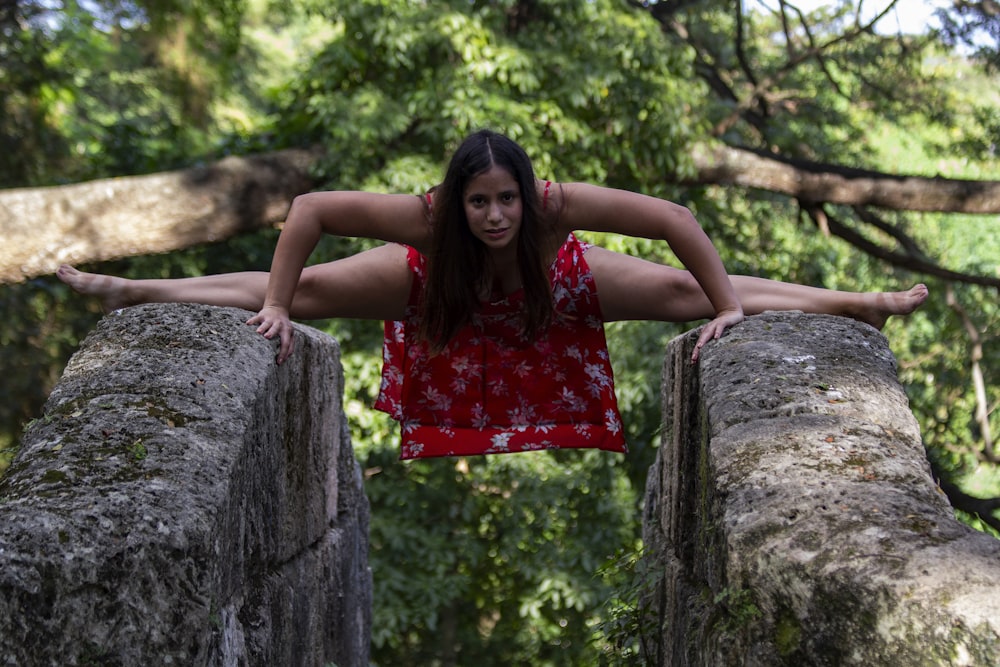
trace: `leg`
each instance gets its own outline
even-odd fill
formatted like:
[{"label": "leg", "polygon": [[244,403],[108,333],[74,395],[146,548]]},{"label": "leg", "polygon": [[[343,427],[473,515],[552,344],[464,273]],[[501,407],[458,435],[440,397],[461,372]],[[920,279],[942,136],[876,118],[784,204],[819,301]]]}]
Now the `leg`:
[{"label": "leg", "polygon": [[[681,322],[710,318],[715,311],[690,272],[595,247],[587,251],[586,258],[596,281],[602,311],[607,321],[639,319]],[[732,283],[747,315],[758,314],[767,310],[800,310],[804,312],[836,315],[854,318],[881,329],[890,315],[907,315],[921,305],[928,295],[927,287],[918,285],[905,292],[871,293],[847,292],[799,285],[749,276],[731,276]]]},{"label": "leg", "polygon": [[263,302],[268,276],[266,272],[246,272],[177,279],[156,279],[132,280],[108,275],[86,273],[64,264],[56,272],[57,277],[79,293],[99,299],[104,312],[143,303],[199,303],[210,305],[239,307],[249,310],[259,310]]},{"label": "leg", "polygon": [[[298,319],[319,319],[339,317],[375,319],[400,319],[409,297],[412,278],[406,260],[406,248],[398,245],[386,245],[339,260],[309,267],[303,271],[291,308],[291,317]],[[267,272],[246,272],[177,279],[130,280],[106,275],[84,273],[64,264],[57,273],[58,277],[79,293],[100,299],[104,312],[142,303],[174,303],[184,302],[237,307],[256,312],[262,307],[269,278]]]}]

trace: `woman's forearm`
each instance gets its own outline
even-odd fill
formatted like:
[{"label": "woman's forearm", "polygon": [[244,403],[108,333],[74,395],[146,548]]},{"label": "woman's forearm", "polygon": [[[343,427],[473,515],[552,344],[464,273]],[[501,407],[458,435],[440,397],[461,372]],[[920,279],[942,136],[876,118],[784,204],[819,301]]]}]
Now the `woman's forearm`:
[{"label": "woman's forearm", "polygon": [[687,211],[685,215],[672,215],[666,226],[664,237],[677,257],[697,280],[717,313],[741,311],[742,308],[717,249],[691,213]]},{"label": "woman's forearm", "polygon": [[564,208],[559,222],[568,232],[578,229],[625,234],[629,236],[666,241],[672,251],[696,279],[717,312],[739,312],[741,307],[718,252],[692,213],[687,207],[658,198],[631,192],[584,184],[566,184],[560,191],[565,193]]},{"label": "woman's forearm", "polygon": [[300,196],[294,200],[279,238],[273,256],[264,307],[277,307],[289,311],[302,270],[308,258],[316,246],[323,232],[316,206],[311,205],[307,197]]}]

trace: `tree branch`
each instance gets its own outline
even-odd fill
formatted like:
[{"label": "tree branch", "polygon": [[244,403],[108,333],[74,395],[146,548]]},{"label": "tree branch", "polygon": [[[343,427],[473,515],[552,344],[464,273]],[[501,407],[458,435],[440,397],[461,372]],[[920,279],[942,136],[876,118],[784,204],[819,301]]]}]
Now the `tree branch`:
[{"label": "tree branch", "polygon": [[947,497],[953,507],[969,514],[977,517],[995,530],[1000,531],[1000,519],[994,513],[1000,506],[1000,498],[979,498],[965,493],[954,483],[944,477],[939,470],[935,468],[934,473],[940,487]]},{"label": "tree branch", "polygon": [[983,344],[981,332],[958,301],[952,286],[948,285],[946,289],[946,298],[948,306],[956,313],[962,322],[971,343],[970,360],[976,403],[975,419],[980,431],[983,442],[982,453],[984,460],[991,463],[1000,463],[993,447],[993,442],[989,419],[989,409],[984,376],[980,362],[983,356]]},{"label": "tree branch", "polygon": [[932,261],[928,256],[912,237],[902,231],[884,220],[869,209],[859,206],[853,208],[854,212],[862,221],[875,227],[881,231],[887,234],[897,241],[911,257],[930,262]]},{"label": "tree branch", "polygon": [[138,255],[165,252],[225,239],[241,232],[262,228],[283,220],[292,199],[314,187],[309,172],[317,153],[305,150],[292,150],[247,157],[232,157],[201,167],[141,176],[105,179],[58,187],[0,190],[0,234],[5,241],[0,246],[0,283],[8,283],[53,273],[61,263],[85,263]]},{"label": "tree branch", "polygon": [[752,85],[757,86],[756,79],[745,50],[744,35],[744,19],[743,4],[742,0],[736,0],[735,51],[739,62],[744,73]]},{"label": "tree branch", "polygon": [[822,202],[855,206],[871,206],[895,210],[982,214],[1000,214],[1000,181],[987,181],[904,176],[779,157],[760,151],[717,145],[696,147],[692,155],[697,175],[684,181],[688,184],[735,185],[781,193],[806,202]]},{"label": "tree branch", "polygon": [[866,238],[857,231],[846,226],[819,205],[805,202],[803,208],[821,228],[846,241],[866,254],[899,267],[948,280],[969,284],[976,284],[1000,289],[1000,279],[958,272],[946,269],[926,259],[892,251],[881,246]]},{"label": "tree branch", "polygon": [[[807,61],[815,59],[823,74],[841,96],[850,97],[843,90],[826,61],[826,51],[839,44],[851,42],[868,33],[890,8],[885,9],[869,22],[862,24],[856,18],[854,28],[821,43],[817,43],[801,10],[793,4],[780,0],[779,10],[786,41],[787,60],[784,64],[759,81],[742,51],[743,23],[742,4],[737,3],[737,26],[736,45],[737,59],[750,84],[748,92],[740,98],[733,90],[733,85],[724,84],[728,94],[722,96],[737,102],[733,111],[713,127],[713,136],[720,136],[741,117],[765,137],[766,129],[762,117],[767,115],[766,94],[775,88],[789,75]],[[677,36],[695,51],[700,65],[696,70],[701,78],[719,93],[719,83],[726,81],[722,68],[714,64],[720,62],[719,58],[706,57],[702,48],[695,42],[690,33],[674,16],[686,3],[656,3],[651,5],[631,0],[630,4],[649,12],[661,25],[663,31]],[[808,47],[796,53],[792,47],[795,41],[789,27],[786,8],[794,11],[806,36]],[[762,112],[756,114],[753,110],[759,104]]]}]

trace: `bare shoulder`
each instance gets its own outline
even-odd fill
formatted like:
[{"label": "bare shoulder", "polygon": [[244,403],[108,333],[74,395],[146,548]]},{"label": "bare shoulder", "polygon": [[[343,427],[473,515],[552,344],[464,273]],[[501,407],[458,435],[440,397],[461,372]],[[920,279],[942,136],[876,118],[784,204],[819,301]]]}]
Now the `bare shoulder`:
[{"label": "bare shoulder", "polygon": [[582,189],[586,198],[587,185],[580,183],[564,183],[553,181],[538,181],[537,186],[539,198],[543,203],[544,213],[553,226],[554,236],[561,239],[571,232],[579,230],[577,210],[585,207],[585,203],[580,203],[578,195]]},{"label": "bare shoulder", "polygon": [[662,238],[663,226],[689,216],[690,212],[684,207],[669,201],[640,193],[586,183],[575,182],[556,185],[559,230],[568,232],[579,231],[611,232],[647,238]]},{"label": "bare shoulder", "polygon": [[603,231],[603,221],[615,213],[619,213],[626,207],[635,203],[634,197],[639,196],[629,192],[581,182],[566,182],[552,185],[550,197],[554,210],[558,211],[558,223],[560,230],[568,232],[580,230]]},{"label": "bare shoulder", "polygon": [[317,215],[325,231],[336,235],[359,237],[409,245],[425,252],[432,235],[427,203],[423,196],[396,194],[386,194],[356,191],[329,191],[311,193],[296,199],[296,205],[311,208]]}]

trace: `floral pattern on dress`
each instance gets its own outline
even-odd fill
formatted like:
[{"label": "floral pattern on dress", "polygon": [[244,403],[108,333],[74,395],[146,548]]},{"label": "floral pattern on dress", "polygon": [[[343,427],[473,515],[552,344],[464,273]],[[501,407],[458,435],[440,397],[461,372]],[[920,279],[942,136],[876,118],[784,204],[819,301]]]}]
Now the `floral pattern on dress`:
[{"label": "floral pattern on dress", "polygon": [[386,412],[401,423],[401,458],[508,453],[555,448],[592,448],[627,452],[594,279],[583,256],[587,247],[570,234],[549,270],[556,316],[550,328],[533,343],[521,336],[520,311],[523,295],[520,291],[499,300],[484,302],[481,309],[440,354],[432,355],[417,335],[417,302],[424,283],[426,258],[408,247],[408,263],[415,277],[405,320],[385,323],[382,381],[375,407]]}]

